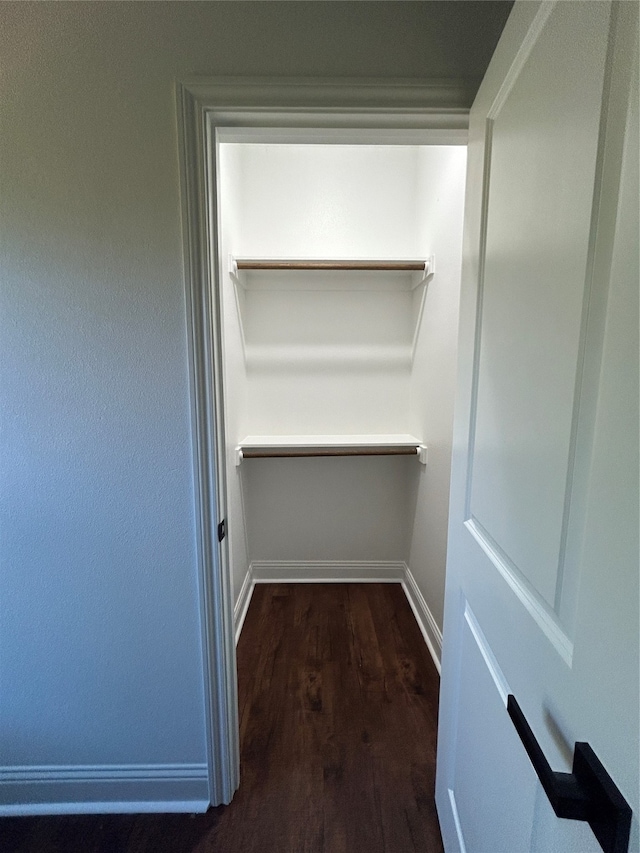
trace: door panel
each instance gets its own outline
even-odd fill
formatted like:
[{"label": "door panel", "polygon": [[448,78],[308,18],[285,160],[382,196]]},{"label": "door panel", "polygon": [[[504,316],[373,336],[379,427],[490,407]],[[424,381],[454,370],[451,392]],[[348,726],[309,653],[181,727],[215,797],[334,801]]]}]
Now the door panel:
[{"label": "door panel", "polygon": [[[514,693],[554,770],[570,772],[575,741],[589,742],[636,813],[638,809],[638,640],[638,189],[637,94],[632,93],[637,66],[637,3],[577,2],[517,2],[471,112],[465,228],[458,397],[454,441],[438,753],[437,802],[446,850],[476,853],[577,851],[591,853],[601,850],[588,824],[555,817],[507,714],[506,693]],[[638,850],[638,821],[634,816],[630,849]]]},{"label": "door panel", "polygon": [[[528,583],[540,602],[557,613],[561,607],[565,505],[572,464],[576,383],[588,286],[589,239],[608,27],[608,6],[596,4],[594,14],[584,15],[581,4],[564,4],[554,8],[525,62],[512,71],[487,123],[489,155],[486,162],[485,185],[489,187],[485,239],[479,250],[484,254],[484,281],[481,285],[482,339],[476,343],[479,353],[475,416],[472,426],[470,515],[478,531]],[[589,49],[576,55],[570,48],[577,41]],[[580,80],[581,98],[575,98],[575,81]],[[552,61],[559,53],[562,63]],[[572,129],[567,139],[567,121]]]}]

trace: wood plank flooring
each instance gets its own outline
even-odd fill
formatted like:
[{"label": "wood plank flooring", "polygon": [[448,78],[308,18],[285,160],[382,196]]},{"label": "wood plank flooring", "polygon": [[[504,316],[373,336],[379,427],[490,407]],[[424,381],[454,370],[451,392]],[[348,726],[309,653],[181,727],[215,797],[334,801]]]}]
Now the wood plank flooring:
[{"label": "wood plank flooring", "polygon": [[13,818],[0,820],[0,850],[4,853],[238,853],[443,853],[434,801],[434,790],[438,676],[399,584],[261,584],[256,586],[238,647],[241,754],[241,786],[230,805],[211,809],[204,815],[134,815]]}]

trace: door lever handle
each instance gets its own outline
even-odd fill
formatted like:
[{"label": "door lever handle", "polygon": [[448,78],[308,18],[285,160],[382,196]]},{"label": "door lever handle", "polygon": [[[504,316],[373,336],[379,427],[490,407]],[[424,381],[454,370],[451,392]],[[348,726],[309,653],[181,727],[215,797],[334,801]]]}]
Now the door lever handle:
[{"label": "door lever handle", "polygon": [[507,710],[553,809],[558,817],[587,821],[605,853],[628,853],[629,840],[632,810],[588,743],[576,742],[574,750],[572,773],[553,771],[514,696],[510,694],[507,700]]}]

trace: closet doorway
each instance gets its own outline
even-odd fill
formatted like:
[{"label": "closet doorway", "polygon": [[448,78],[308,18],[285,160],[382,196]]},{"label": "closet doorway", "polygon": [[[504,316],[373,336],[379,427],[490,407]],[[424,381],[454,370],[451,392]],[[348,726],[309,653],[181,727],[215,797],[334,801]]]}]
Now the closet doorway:
[{"label": "closet doorway", "polygon": [[[190,325],[196,487],[211,803],[229,802],[239,782],[235,644],[254,583],[263,580],[386,580],[402,583],[435,661],[439,658],[465,167],[467,114],[464,92],[447,85],[293,84],[224,82],[181,86],[179,93],[188,309]],[[273,260],[287,263],[288,269],[249,269]],[[323,268],[291,269],[290,261]]]}]

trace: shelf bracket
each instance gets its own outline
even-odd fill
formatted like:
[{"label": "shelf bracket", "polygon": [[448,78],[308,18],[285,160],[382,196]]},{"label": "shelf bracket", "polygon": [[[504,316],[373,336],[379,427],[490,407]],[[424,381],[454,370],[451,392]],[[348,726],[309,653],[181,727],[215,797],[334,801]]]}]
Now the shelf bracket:
[{"label": "shelf bracket", "polygon": [[431,255],[425,259],[423,268],[416,275],[413,279],[412,289],[415,289],[423,284],[435,274],[436,267],[435,264],[435,255]]},{"label": "shelf bracket", "polygon": [[417,446],[417,454],[419,463],[426,466],[428,462],[428,449],[427,445],[422,444]]},{"label": "shelf bracket", "polygon": [[243,451],[241,447],[240,446],[236,446],[235,451],[235,463],[236,467],[240,466],[243,460]]},{"label": "shelf bracket", "polygon": [[238,271],[237,261],[233,254],[229,254],[229,258],[228,271],[231,276],[237,277]]},{"label": "shelf bracket", "polygon": [[424,275],[425,279],[435,274],[435,255],[431,255],[425,260]]}]

